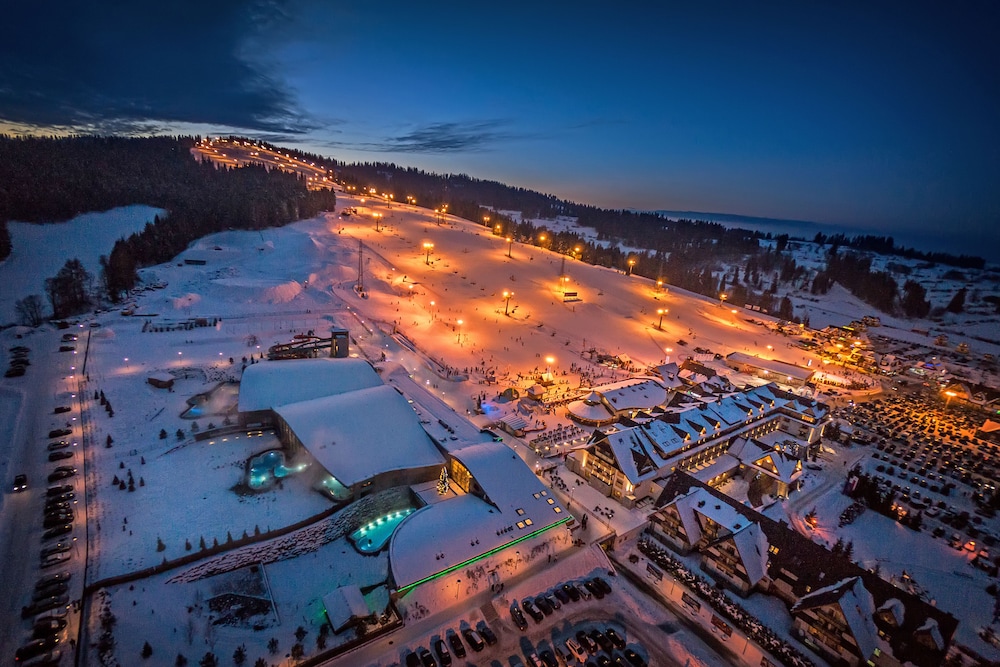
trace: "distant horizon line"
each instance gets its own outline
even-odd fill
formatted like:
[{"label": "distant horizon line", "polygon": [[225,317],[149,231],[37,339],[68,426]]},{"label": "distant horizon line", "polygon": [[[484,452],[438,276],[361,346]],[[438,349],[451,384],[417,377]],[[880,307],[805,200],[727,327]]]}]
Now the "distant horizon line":
[{"label": "distant horizon line", "polygon": [[[750,230],[775,235],[785,234],[811,242],[817,233],[822,233],[827,236],[842,234],[846,237],[884,237],[893,239],[894,248],[899,250],[908,249],[929,254],[935,252],[957,256],[963,255],[982,259],[988,263],[1000,263],[1000,257],[993,257],[981,251],[972,252],[968,249],[954,246],[955,237],[951,236],[952,248],[928,250],[928,246],[940,246],[946,235],[927,232],[907,232],[907,230],[884,230],[880,231],[843,224],[784,218],[779,218],[730,213],[684,210],[656,209],[627,209],[636,212],[644,212],[662,215],[669,218],[698,220],[705,222],[712,222],[733,227],[749,224]],[[804,226],[808,229],[797,229]]]}]

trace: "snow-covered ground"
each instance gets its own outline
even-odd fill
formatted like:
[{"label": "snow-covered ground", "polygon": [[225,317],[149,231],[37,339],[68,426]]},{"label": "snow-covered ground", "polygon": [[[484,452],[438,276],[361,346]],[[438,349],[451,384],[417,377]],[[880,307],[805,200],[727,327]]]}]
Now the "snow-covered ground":
[{"label": "snow-covered ground", "polygon": [[165,214],[164,210],[142,205],[131,205],[102,212],[84,213],[66,222],[54,224],[8,223],[12,244],[12,253],[0,266],[0,324],[16,322],[15,301],[36,293],[45,301],[47,312],[49,308],[45,293],[45,279],[56,275],[66,261],[76,257],[97,280],[100,270],[99,259],[100,255],[109,255],[116,240],[142,230],[147,222],[152,222],[155,216]]},{"label": "snow-covered ground", "polygon": [[[389,208],[340,193],[338,207],[357,207],[359,214],[344,218],[331,213],[279,229],[221,233],[199,240],[173,262],[141,271],[145,283],[159,287],[136,293],[126,305],[136,314],[104,313],[90,333],[84,392],[90,423],[89,479],[95,498],[90,580],[134,571],[200,551],[201,537],[207,545],[306,520],[330,505],[310,488],[309,472],[288,479],[282,487],[251,496],[236,493],[248,457],[277,445],[273,434],[194,440],[192,426],[222,425],[223,414],[183,418],[186,400],[227,380],[238,380],[245,360],[311,329],[324,336],[332,325],[350,329],[353,352],[389,369],[405,368],[416,383],[463,415],[473,411],[478,395],[490,401],[507,386],[527,390],[541,371],[552,370],[564,391],[621,377],[623,372],[592,363],[586,350],[629,356],[638,366],[678,360],[699,345],[724,355],[735,350],[815,367],[819,357],[787,345],[789,339],[710,299],[672,288],[661,292],[650,280],[569,260],[561,277],[562,257],[537,247],[508,244],[480,225],[449,217],[439,226],[432,211],[396,204]],[[288,542],[275,541],[270,552],[246,551],[265,565],[249,579],[265,581],[271,611],[260,616],[261,631],[208,625],[207,600],[224,586],[217,577],[167,583],[179,570],[113,587],[93,605],[90,639],[97,639],[99,605],[107,603],[118,619],[118,663],[134,664],[144,641],[170,660],[180,651],[194,662],[209,649],[226,660],[243,643],[252,661],[261,655],[272,661],[287,653],[299,624],[307,631],[306,654],[313,652],[321,618],[318,598],[346,581],[373,586],[386,578],[386,556],[361,557],[343,540],[321,532],[300,534],[301,549],[282,552]],[[167,372],[178,378],[172,392],[147,385],[147,376]],[[452,608],[456,601],[428,596],[420,602],[431,610]],[[112,478],[126,479],[133,472],[135,492],[112,487]],[[441,595],[481,595],[481,591],[444,586]],[[355,291],[361,245],[365,298]],[[551,426],[567,421],[559,412],[535,417]],[[211,326],[187,328],[176,325],[192,318],[205,318]],[[93,396],[102,390],[114,409],[112,418]],[[271,637],[278,638],[278,656],[271,656],[266,646]],[[843,324],[868,311],[863,306],[837,322]],[[527,459],[533,455],[523,443],[511,444]],[[80,335],[78,358],[87,347],[86,335]],[[576,291],[578,300],[564,301],[564,291]],[[385,665],[399,659],[398,652],[384,656]],[[384,215],[377,231],[372,212]],[[475,423],[485,425],[492,417],[478,416]],[[658,309],[668,309],[660,327]],[[753,312],[756,322],[772,321]]]}]

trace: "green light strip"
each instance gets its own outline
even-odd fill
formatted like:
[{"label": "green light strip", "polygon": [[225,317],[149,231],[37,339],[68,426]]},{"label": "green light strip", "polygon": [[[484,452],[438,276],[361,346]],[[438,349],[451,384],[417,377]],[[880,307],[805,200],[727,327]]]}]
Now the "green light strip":
[{"label": "green light strip", "polygon": [[434,579],[439,578],[477,561],[488,557],[519,543],[536,536],[546,531],[566,523],[574,517],[568,516],[550,525],[523,536],[509,543],[495,548],[480,555],[474,557],[417,581],[401,588],[396,592],[403,594],[416,587]]}]

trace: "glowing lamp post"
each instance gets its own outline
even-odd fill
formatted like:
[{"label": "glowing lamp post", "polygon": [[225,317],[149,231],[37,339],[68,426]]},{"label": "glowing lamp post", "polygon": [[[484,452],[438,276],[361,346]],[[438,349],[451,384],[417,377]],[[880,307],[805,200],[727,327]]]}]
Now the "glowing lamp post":
[{"label": "glowing lamp post", "polygon": [[423,246],[425,250],[425,264],[429,266],[429,257],[430,253],[434,246],[434,244],[429,242],[423,242]]},{"label": "glowing lamp post", "polygon": [[463,324],[463,320],[458,318],[457,322],[458,330],[458,334],[457,341],[460,346],[461,344],[461,338],[462,334],[461,332],[461,328]]},{"label": "glowing lamp post", "polygon": [[946,399],[946,410],[947,410],[950,404],[950,400],[957,395],[957,393],[953,391],[949,390],[944,392],[947,398]]},{"label": "glowing lamp post", "polygon": [[631,276],[636,260],[633,258],[629,258],[627,263],[628,265],[628,271],[627,275]]},{"label": "glowing lamp post", "polygon": [[505,239],[508,243],[508,252],[507,254],[508,258],[512,258],[512,245],[513,239],[510,235]]},{"label": "glowing lamp post", "polygon": [[657,311],[659,318],[657,329],[662,331],[662,321],[665,314],[669,312],[668,309],[663,308],[659,308]]},{"label": "glowing lamp post", "polygon": [[720,306],[724,306],[725,301],[728,297],[728,295],[724,293],[720,293]]},{"label": "glowing lamp post", "polygon": [[513,291],[503,290],[503,298],[505,301],[505,313],[504,311],[505,316],[509,316],[509,301],[514,295]]},{"label": "glowing lamp post", "polygon": [[380,226],[380,221],[382,217],[382,214],[377,212],[372,214],[374,219],[375,219],[375,226],[376,232],[380,232],[381,231]]}]

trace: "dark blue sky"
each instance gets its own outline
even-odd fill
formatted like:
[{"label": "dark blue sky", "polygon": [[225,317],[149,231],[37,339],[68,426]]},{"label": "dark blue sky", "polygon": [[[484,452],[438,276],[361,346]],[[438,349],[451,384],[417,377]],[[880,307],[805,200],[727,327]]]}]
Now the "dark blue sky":
[{"label": "dark blue sky", "polygon": [[923,2],[484,3],[196,2],[192,0],[143,6],[61,0],[12,6],[0,33],[0,122],[14,128],[131,131],[240,132],[348,160],[384,160],[446,172],[464,172],[603,206],[726,212],[836,223],[904,236],[944,233],[973,249],[1000,242],[1000,13],[995,2]]}]

